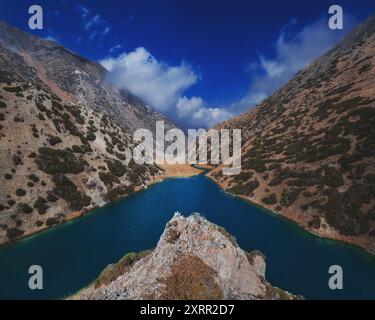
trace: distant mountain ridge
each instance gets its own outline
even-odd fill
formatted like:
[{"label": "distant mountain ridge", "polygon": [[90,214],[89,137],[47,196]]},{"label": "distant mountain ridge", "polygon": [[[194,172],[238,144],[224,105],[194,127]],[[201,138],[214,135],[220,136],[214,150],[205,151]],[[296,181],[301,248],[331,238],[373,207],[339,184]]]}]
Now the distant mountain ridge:
[{"label": "distant mountain ridge", "polygon": [[221,166],[211,171],[208,175],[228,192],[238,195],[294,220],[312,232],[322,236],[341,240],[361,246],[375,253],[375,85],[375,16],[372,16],[328,52],[299,73],[288,83],[252,110],[220,124],[216,128],[242,129],[242,172],[236,176],[222,176]]}]

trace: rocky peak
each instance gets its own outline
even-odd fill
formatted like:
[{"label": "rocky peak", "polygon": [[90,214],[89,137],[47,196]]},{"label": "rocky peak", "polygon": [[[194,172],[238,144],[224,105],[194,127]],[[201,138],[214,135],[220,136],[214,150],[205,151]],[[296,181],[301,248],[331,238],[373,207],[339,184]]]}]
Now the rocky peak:
[{"label": "rocky peak", "polygon": [[259,252],[247,253],[239,247],[235,240],[228,232],[197,214],[185,218],[177,212],[172,219],[168,222],[156,248],[152,251],[135,254],[128,254],[116,264],[108,266],[94,283],[74,296],[73,299],[232,299],[294,299],[293,295],[272,286],[265,280],[265,272],[266,268],[264,256]]}]

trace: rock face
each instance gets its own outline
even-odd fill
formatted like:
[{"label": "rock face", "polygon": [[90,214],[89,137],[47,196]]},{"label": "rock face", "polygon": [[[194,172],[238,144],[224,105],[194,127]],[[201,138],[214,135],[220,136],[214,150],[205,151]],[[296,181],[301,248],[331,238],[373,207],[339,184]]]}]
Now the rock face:
[{"label": "rock face", "polygon": [[322,236],[341,240],[359,245],[375,253],[375,85],[375,17],[373,16],[362,24],[331,50],[299,73],[286,85],[253,109],[233,119],[220,124],[217,128],[242,129],[242,173],[235,176],[223,176],[221,166],[211,171],[208,176],[218,183],[228,192],[243,197],[296,221],[312,232]]},{"label": "rock face", "polygon": [[155,249],[151,251],[138,254],[128,254],[117,264],[108,266],[95,282],[75,295],[71,299],[194,299],[292,299],[296,297],[280,289],[271,286],[265,279],[265,261],[263,255],[258,252],[247,253],[238,246],[233,237],[222,228],[208,221],[197,214],[192,215],[186,218],[176,213],[167,225]]},{"label": "rock face", "polygon": [[136,165],[133,161],[127,164],[126,149],[135,150],[131,135],[136,128],[154,129],[156,120],[166,120],[165,127],[172,126],[162,115],[153,111],[136,98],[127,93],[111,87],[103,80],[107,71],[101,65],[79,56],[54,42],[40,39],[0,21],[0,143],[1,147],[0,166],[0,244],[37,232],[75,217],[89,210],[140,189],[159,179],[165,171],[156,165]]}]

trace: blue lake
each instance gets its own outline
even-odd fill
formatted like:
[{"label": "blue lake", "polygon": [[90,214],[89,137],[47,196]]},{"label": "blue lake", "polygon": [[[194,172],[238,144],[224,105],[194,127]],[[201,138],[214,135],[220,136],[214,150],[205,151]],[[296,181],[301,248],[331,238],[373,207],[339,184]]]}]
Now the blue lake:
[{"label": "blue lake", "polygon": [[[250,204],[225,194],[219,187],[201,174],[192,178],[170,179],[158,184],[144,191],[100,209],[82,218],[18,242],[0,248],[0,299],[58,299],[73,293],[92,282],[105,266],[119,260],[126,252],[139,251],[155,247],[166,223],[177,210],[186,216],[194,212],[199,212],[211,221],[224,227],[236,237],[237,241],[242,248],[249,251],[256,249],[261,250],[267,257],[267,279],[274,285],[309,299],[375,299],[375,257],[368,254],[354,247],[333,241],[321,239],[306,232],[293,223],[282,218],[268,213]],[[44,289],[33,291],[28,288],[28,270],[30,265],[39,265],[43,267],[44,275]],[[341,265],[344,272],[344,289],[332,291],[328,287],[328,270],[331,265]]]}]

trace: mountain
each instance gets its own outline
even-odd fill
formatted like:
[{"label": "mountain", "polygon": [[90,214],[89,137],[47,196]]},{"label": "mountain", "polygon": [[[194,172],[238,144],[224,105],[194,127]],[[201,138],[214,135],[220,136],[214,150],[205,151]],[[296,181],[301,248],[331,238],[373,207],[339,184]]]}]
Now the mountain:
[{"label": "mountain", "polygon": [[168,223],[155,249],[139,253],[130,253],[126,255],[117,263],[108,266],[91,285],[74,295],[69,299],[98,300],[149,299],[176,299],[180,300],[225,299],[294,299],[298,297],[270,285],[265,278],[266,265],[264,256],[258,251],[247,253],[240,248],[233,237],[222,228],[208,221],[197,214],[192,215],[186,218],[177,213]]},{"label": "mountain", "polygon": [[0,59],[2,68],[1,81],[5,82],[18,80],[36,82],[44,88],[51,90],[58,96],[72,102],[84,104],[95,110],[108,114],[122,126],[132,130],[140,128],[154,129],[154,125],[157,120],[164,120],[167,128],[175,126],[164,116],[152,110],[136,97],[127,92],[115,88],[104,81],[107,71],[104,67],[74,53],[55,42],[38,38],[11,26],[0,20]]},{"label": "mountain", "polygon": [[352,32],[332,49],[309,66],[301,71],[287,84],[253,109],[233,119],[219,124],[216,128],[242,129],[242,169],[240,175],[228,176],[222,175],[222,165],[216,168],[207,175],[228,192],[246,199],[293,220],[312,232],[321,236],[340,240],[358,245],[375,253],[375,80],[375,16],[372,16]]},{"label": "mountain", "polygon": [[104,204],[143,188],[163,178],[168,173],[161,167],[154,165],[137,165],[132,161],[126,165],[126,148],[133,150],[132,132],[138,128],[154,129],[156,120],[165,120],[166,128],[174,126],[164,116],[153,111],[139,100],[128,93],[109,86],[105,81],[106,70],[99,64],[83,58],[54,42],[40,39],[0,21],[0,142],[1,146],[0,169],[0,244],[34,233],[71,219]]}]

